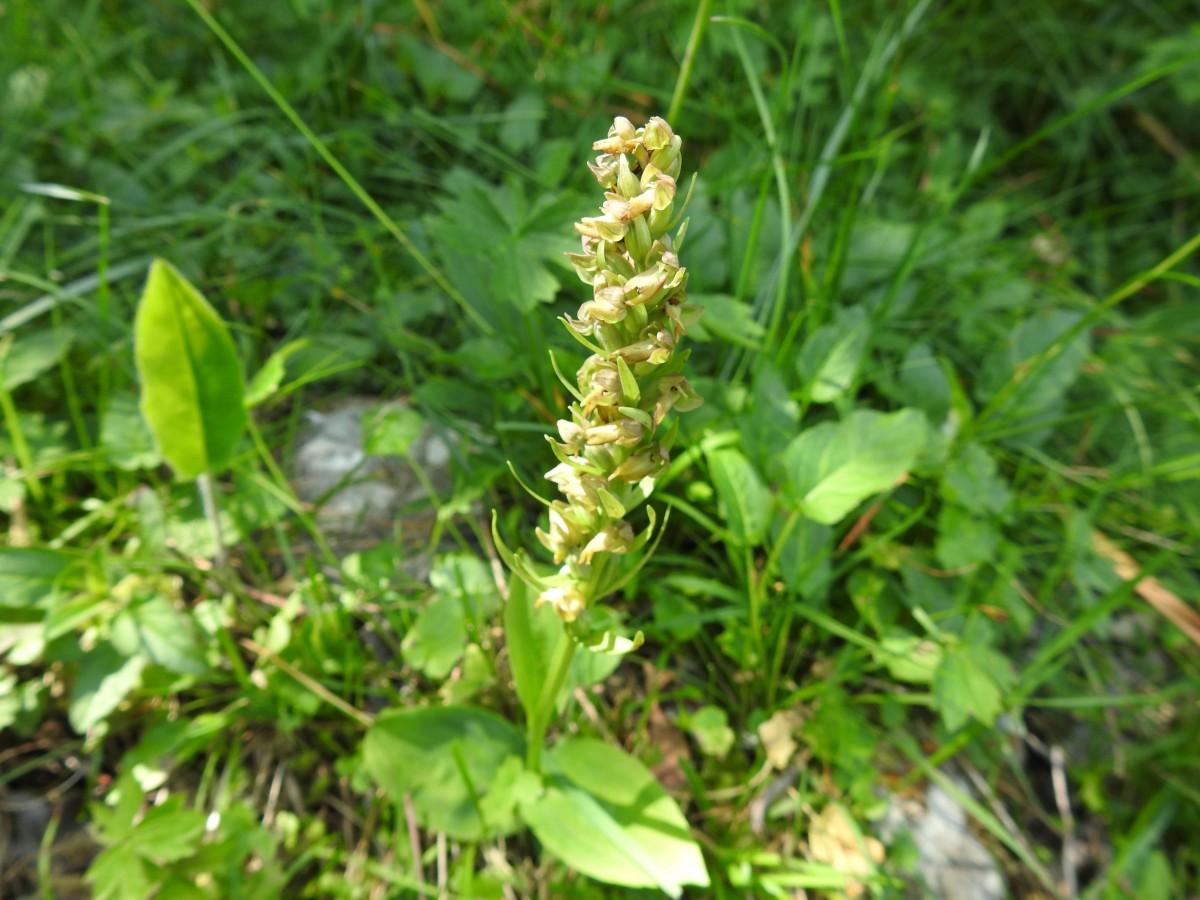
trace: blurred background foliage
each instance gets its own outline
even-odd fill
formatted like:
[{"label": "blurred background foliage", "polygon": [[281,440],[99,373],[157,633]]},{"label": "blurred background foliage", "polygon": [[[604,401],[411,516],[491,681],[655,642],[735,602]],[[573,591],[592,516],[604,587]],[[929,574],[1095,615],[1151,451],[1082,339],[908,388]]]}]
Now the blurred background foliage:
[{"label": "blurred background foliage", "polygon": [[[774,896],[827,879],[796,861],[860,873],[877,896],[898,896],[919,867],[897,844],[881,868],[820,857],[814,814],[840,802],[868,832],[888,802],[949,764],[977,774],[970,814],[1018,896],[1125,896],[1195,897],[1198,876],[1196,646],[1186,635],[1200,543],[1197,214],[1200,190],[1200,30],[1186,1],[756,3],[712,2],[673,126],[685,138],[686,172],[697,172],[683,257],[698,306],[689,371],[708,404],[686,418],[662,499],[674,518],[662,551],[626,593],[628,616],[650,640],[576,719],[641,754],[687,805],[713,862],[715,896]],[[401,896],[434,870],[409,857],[403,811],[376,797],[356,767],[361,728],[328,698],[370,710],[474,691],[509,713],[500,643],[484,622],[454,623],[448,634],[480,651],[447,677],[444,631],[403,643],[426,605],[462,573],[429,582],[398,569],[413,554],[400,525],[381,546],[333,552],[283,478],[309,410],[341,397],[404,398],[447,439],[454,461],[431,514],[467,559],[487,555],[476,509],[497,506],[506,533],[530,535],[537,509],[514,485],[506,460],[532,485],[551,464],[542,438],[565,403],[547,352],[573,360],[577,350],[556,321],[586,297],[563,254],[575,245],[570,223],[599,205],[583,161],[616,114],[640,122],[671,107],[698,8],[681,0],[205,4],[264,75],[406,236],[400,243],[184,1],[6,0],[0,17],[0,316],[4,654],[0,677],[0,751],[19,761],[0,789],[41,791],[75,777],[105,851],[90,877],[104,887],[136,856],[149,884],[255,885],[300,896]],[[251,374],[271,365],[252,437],[220,486],[235,567],[211,573],[212,545],[194,492],[170,481],[137,413],[131,320],[151,257],[166,256],[214,302]],[[806,488],[793,463],[802,434],[837,453],[882,434],[902,408],[920,412],[920,439],[890,434],[910,474],[891,494],[824,518],[800,515]],[[604,896],[514,841],[454,857],[452,890]],[[115,778],[167,753],[176,798],[153,814],[178,828],[172,849],[137,856],[137,808],[101,802]],[[129,681],[108,703],[79,695],[90,665]],[[1127,580],[1140,568],[1156,576],[1157,603]],[[115,654],[110,669],[83,650],[98,640]],[[199,813],[217,810],[226,824],[206,837]],[[1066,768],[1068,807],[1050,785]],[[780,721],[793,753],[767,737]],[[221,852],[236,863],[208,883]],[[143,640],[122,642],[123,615]],[[762,800],[777,774],[787,790]]]}]

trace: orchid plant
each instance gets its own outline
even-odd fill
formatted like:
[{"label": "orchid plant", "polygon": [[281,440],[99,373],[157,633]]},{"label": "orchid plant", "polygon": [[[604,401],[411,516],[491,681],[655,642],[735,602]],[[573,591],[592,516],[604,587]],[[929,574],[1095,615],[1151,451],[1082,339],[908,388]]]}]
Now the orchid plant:
[{"label": "orchid plant", "polygon": [[[553,606],[565,629],[551,672],[556,680],[564,679],[577,643],[609,652],[629,652],[641,643],[641,633],[629,640],[595,625],[590,614],[598,602],[622,588],[650,556],[624,572],[615,559],[641,550],[651,538],[656,518],[649,508],[649,526],[638,535],[626,517],[646,500],[668,462],[676,427],[663,425],[670,412],[695,409],[703,401],[681,373],[687,354],[679,348],[694,310],[686,308],[687,271],[676,254],[687,227],[676,213],[677,179],[681,169],[681,138],[658,116],[639,129],[626,118],[618,116],[604,139],[592,144],[599,155],[588,167],[605,192],[600,217],[585,217],[575,224],[582,245],[579,253],[568,254],[580,279],[592,287],[592,298],[581,305],[576,315],[560,319],[571,335],[591,353],[579,367],[574,383],[561,379],[575,401],[548,440],[558,463],[544,475],[563,496],[549,503],[531,492],[548,506],[548,525],[535,531],[539,542],[550,552],[557,570],[545,575],[523,552],[511,553],[496,533],[496,545],[512,571],[537,592],[536,604]],[[530,710],[530,764],[535,766],[550,709]]]},{"label": "orchid plant", "polygon": [[535,535],[551,556],[552,566],[506,547],[492,518],[496,550],[518,578],[512,582],[505,612],[505,640],[510,670],[526,719],[524,732],[488,710],[467,706],[391,710],[378,716],[364,743],[364,765],[389,794],[410,803],[425,826],[469,843],[529,826],[545,850],[581,873],[613,884],[658,888],[677,898],[685,884],[708,885],[708,871],[682,811],[642,762],[616,746],[592,738],[564,736],[546,747],[549,724],[563,705],[576,651],[598,655],[626,653],[640,645],[642,635],[618,636],[601,602],[628,584],[654,547],[631,566],[620,561],[647,548],[657,522],[648,506],[648,527],[636,534],[628,516],[647,500],[666,465],[675,430],[667,415],[696,408],[702,401],[681,372],[687,355],[679,347],[694,313],[685,307],[687,273],[677,254],[686,227],[675,210],[682,141],[662,118],[652,118],[643,128],[617,117],[605,138],[592,145],[599,154],[589,167],[605,193],[600,215],[578,221],[581,251],[569,255],[580,278],[592,287],[592,297],[561,322],[588,352],[573,382],[559,375],[574,400],[548,440],[558,463],[545,474],[562,496],[547,502],[548,522]]}]

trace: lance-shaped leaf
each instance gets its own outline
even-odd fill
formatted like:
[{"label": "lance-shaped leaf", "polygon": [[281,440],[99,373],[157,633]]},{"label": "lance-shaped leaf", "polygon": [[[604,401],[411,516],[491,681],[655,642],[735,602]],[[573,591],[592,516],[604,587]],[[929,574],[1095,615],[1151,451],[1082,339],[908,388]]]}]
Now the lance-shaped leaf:
[{"label": "lance-shaped leaf", "polygon": [[225,325],[201,294],[170,264],[158,258],[153,262],[135,320],[135,357],[142,388],[141,408],[160,450],[181,480],[191,480],[202,474],[219,472],[228,465],[246,425],[243,367]]}]

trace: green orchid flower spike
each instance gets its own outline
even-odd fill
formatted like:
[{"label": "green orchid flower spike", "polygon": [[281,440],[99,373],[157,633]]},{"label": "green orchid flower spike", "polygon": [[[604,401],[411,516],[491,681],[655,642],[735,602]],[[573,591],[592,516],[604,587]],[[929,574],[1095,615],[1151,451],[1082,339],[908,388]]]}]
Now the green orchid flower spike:
[{"label": "green orchid flower spike", "polygon": [[576,400],[549,440],[559,463],[545,475],[563,497],[550,503],[547,527],[536,534],[559,568],[556,575],[540,575],[522,554],[510,554],[496,543],[514,571],[538,591],[537,604],[550,604],[577,637],[586,639],[587,629],[575,625],[595,603],[619,589],[631,576],[610,565],[615,557],[642,550],[655,526],[652,509],[649,528],[637,535],[625,517],[646,500],[667,463],[675,428],[663,424],[669,412],[695,409],[703,401],[681,373],[687,354],[679,348],[696,311],[685,309],[687,272],[677,255],[686,227],[675,213],[682,141],[663,119],[656,117],[638,129],[627,118],[617,117],[605,138],[592,144],[599,156],[588,166],[605,193],[600,216],[583,218],[574,225],[582,244],[580,253],[567,254],[581,279],[592,287],[592,298],[582,304],[575,315],[560,319],[575,338],[593,353],[579,367],[575,384],[563,383]]}]

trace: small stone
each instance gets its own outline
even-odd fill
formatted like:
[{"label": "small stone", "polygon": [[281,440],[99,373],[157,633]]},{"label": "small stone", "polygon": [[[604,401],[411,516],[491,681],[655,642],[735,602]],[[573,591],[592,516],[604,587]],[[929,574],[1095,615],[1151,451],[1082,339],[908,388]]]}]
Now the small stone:
[{"label": "small stone", "polygon": [[[1002,900],[1005,896],[1004,880],[990,853],[969,829],[966,811],[950,793],[937,784],[930,784],[923,805],[892,796],[880,831],[885,840],[890,841],[901,829],[908,828],[919,853],[919,870],[929,892],[919,895],[942,900]],[[967,785],[952,777],[953,783],[965,793],[971,793]]]},{"label": "small stone", "polygon": [[[307,424],[297,439],[290,467],[290,478],[298,497],[306,503],[318,504],[315,520],[337,555],[344,555],[392,538],[396,533],[398,517],[407,547],[421,547],[428,541],[434,518],[418,509],[428,494],[409,461],[401,457],[368,455],[364,450],[363,415],[374,409],[405,406],[402,402],[385,402],[375,398],[351,397],[338,400],[326,408],[305,413]],[[450,471],[451,449],[446,440],[427,425],[408,450],[438,492],[447,491],[452,483]]]}]

